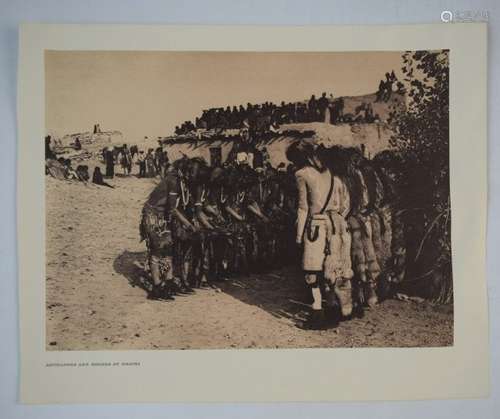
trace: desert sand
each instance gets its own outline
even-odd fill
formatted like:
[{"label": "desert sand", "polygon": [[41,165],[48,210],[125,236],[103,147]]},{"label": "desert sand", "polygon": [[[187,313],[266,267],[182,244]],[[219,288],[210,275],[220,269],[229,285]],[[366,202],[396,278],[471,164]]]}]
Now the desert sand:
[{"label": "desert sand", "polygon": [[143,270],[146,252],[145,244],[139,241],[139,219],[143,203],[158,179],[140,179],[135,176],[117,177],[109,181],[116,189],[77,182],[57,180],[48,176],[46,180],[46,346],[49,350],[199,349],[234,348],[381,347],[445,346],[453,344],[453,315],[451,306],[435,306],[427,302],[387,300],[365,313],[365,317],[341,323],[338,328],[325,331],[308,331],[298,327],[307,314],[306,293],[299,271],[292,268],[246,277],[232,278],[219,284],[219,289],[197,290],[194,295],[177,296],[175,301],[153,301],[146,299],[146,291],[138,285],[147,276]]}]

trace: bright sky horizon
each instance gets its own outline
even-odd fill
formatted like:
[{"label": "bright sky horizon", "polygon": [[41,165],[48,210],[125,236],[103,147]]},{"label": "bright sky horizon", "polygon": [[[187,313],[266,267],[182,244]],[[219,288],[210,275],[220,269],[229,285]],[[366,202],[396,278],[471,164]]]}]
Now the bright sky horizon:
[{"label": "bright sky horizon", "polygon": [[91,131],[94,124],[99,123],[103,131],[117,130],[122,132],[126,141],[137,141],[145,136],[154,137],[172,135],[175,126],[201,115],[203,109],[261,103],[268,101],[279,104],[282,100],[292,102],[308,99],[312,94],[319,96],[324,92],[338,96],[355,96],[377,92],[379,80],[392,70],[401,78],[402,52],[272,52],[155,52],[103,51],[46,51],[45,59],[46,99],[46,130],[48,134],[58,137],[68,134]]}]

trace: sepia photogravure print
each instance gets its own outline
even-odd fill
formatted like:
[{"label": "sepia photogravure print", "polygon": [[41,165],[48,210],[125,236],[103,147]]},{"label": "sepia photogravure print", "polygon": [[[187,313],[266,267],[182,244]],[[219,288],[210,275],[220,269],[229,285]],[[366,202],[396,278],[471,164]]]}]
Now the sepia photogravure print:
[{"label": "sepia photogravure print", "polygon": [[76,350],[415,347],[453,346],[454,323],[449,160],[449,50],[338,52],[244,52],[66,51],[46,50],[45,55],[45,241],[46,351]]}]

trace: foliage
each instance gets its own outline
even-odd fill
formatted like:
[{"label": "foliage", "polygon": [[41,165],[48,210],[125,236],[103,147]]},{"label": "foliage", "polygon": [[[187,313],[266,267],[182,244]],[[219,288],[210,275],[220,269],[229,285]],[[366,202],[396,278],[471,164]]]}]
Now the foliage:
[{"label": "foliage", "polygon": [[407,100],[406,111],[396,110],[391,114],[390,121],[395,133],[391,139],[391,144],[396,150],[399,158],[397,174],[400,185],[400,204],[407,229],[408,262],[411,275],[425,282],[428,297],[439,302],[451,302],[453,292],[451,266],[451,231],[449,173],[449,50],[405,52],[403,56],[403,65],[404,83]]}]

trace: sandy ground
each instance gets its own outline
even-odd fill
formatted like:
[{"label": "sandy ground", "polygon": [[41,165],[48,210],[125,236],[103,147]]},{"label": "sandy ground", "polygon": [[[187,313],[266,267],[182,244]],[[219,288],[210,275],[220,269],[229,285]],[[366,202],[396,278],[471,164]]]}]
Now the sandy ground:
[{"label": "sandy ground", "polygon": [[304,288],[299,272],[290,269],[228,280],[220,285],[220,290],[199,290],[193,295],[176,297],[175,301],[163,302],[146,300],[146,293],[138,284],[144,274],[142,268],[145,258],[145,244],[139,242],[138,223],[143,202],[155,184],[153,179],[138,179],[134,176],[125,178],[118,177],[110,181],[116,189],[46,178],[47,202],[46,341],[48,350],[172,349],[221,348],[275,348],[396,346],[404,347],[453,345],[453,315],[451,307],[395,300],[388,300],[366,313],[364,318],[341,323],[338,328],[325,331],[307,331],[298,327],[307,314]]}]

